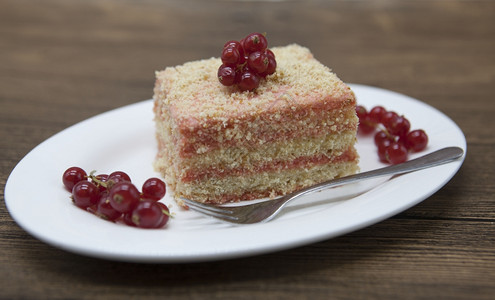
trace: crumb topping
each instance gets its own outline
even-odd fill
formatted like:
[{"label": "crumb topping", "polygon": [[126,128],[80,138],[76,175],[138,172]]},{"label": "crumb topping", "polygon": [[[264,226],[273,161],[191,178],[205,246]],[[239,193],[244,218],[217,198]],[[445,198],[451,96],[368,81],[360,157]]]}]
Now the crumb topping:
[{"label": "crumb topping", "polygon": [[[310,105],[314,102],[331,101],[346,99],[353,99],[352,91],[327,67],[316,60],[308,49],[297,44],[293,44],[288,46],[271,48],[277,59],[277,72],[263,80],[258,88],[252,92],[240,92],[234,87],[228,87],[220,85],[217,78],[217,71],[221,63],[220,58],[213,58],[190,62],[174,67],[169,67],[157,73],[157,89],[169,93],[160,97],[175,120],[184,125],[195,127],[207,120],[226,121],[233,118],[240,119],[252,117],[267,111],[276,111],[282,108],[295,108],[301,105]],[[324,99],[328,95],[332,95],[333,99]]]}]

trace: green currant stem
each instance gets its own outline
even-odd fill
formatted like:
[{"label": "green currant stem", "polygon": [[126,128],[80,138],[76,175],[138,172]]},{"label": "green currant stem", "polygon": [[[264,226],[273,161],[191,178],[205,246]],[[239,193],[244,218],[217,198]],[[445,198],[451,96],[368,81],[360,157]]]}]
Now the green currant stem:
[{"label": "green currant stem", "polygon": [[164,209],[162,209],[162,213],[170,217],[170,218],[174,218],[174,216],[168,211]]},{"label": "green currant stem", "polygon": [[94,175],[96,172],[96,170],[92,170],[94,171],[91,171],[88,177],[89,177],[96,183],[100,186],[103,186],[104,188],[108,188],[108,186],[107,182],[101,181],[103,180],[98,179],[98,177]]}]

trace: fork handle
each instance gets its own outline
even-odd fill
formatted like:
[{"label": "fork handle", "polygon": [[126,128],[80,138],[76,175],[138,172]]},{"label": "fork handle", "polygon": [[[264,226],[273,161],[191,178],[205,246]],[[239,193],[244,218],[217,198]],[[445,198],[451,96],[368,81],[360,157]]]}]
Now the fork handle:
[{"label": "fork handle", "polygon": [[407,161],[406,162],[377,169],[331,180],[299,190],[287,196],[287,198],[293,198],[319,191],[329,188],[351,183],[358,181],[382,176],[402,174],[444,164],[455,160],[463,156],[464,150],[458,147],[446,147],[418,158]]}]

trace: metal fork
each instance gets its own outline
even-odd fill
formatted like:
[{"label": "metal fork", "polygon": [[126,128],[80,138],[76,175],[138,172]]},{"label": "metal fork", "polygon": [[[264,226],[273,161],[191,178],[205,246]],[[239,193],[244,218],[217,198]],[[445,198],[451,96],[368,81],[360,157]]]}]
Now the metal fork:
[{"label": "metal fork", "polygon": [[238,206],[217,206],[193,201],[185,198],[181,198],[191,209],[226,222],[238,224],[249,224],[268,221],[278,214],[285,205],[290,201],[308,194],[326,189],[380,176],[395,175],[407,173],[447,163],[462,157],[463,153],[462,149],[458,147],[447,147],[415,159],[406,162],[352,175],[331,180],[305,188],[275,199],[248,205]]}]

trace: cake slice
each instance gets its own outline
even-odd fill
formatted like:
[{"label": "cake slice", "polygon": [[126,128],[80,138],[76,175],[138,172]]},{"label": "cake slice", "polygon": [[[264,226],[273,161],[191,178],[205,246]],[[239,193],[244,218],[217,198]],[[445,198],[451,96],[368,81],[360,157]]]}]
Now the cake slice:
[{"label": "cake slice", "polygon": [[277,60],[277,71],[263,80],[256,90],[249,92],[240,92],[233,87],[222,86],[217,80],[217,71],[221,63],[220,59],[214,58],[186,63],[157,72],[154,93],[154,107],[158,152],[154,166],[164,177],[169,189],[174,192],[176,199],[183,197],[200,202],[217,204],[277,196],[330,179],[355,173],[358,169],[358,156],[355,147],[358,119],[355,112],[356,99],[351,89],[326,67],[316,60],[308,49],[295,44],[287,46],[271,48]]}]

